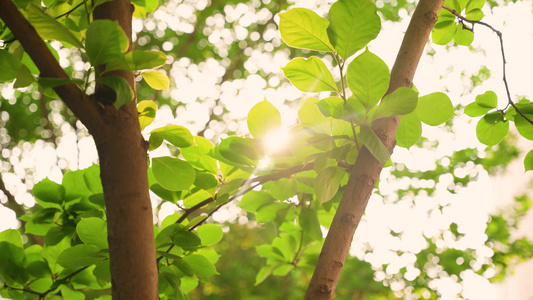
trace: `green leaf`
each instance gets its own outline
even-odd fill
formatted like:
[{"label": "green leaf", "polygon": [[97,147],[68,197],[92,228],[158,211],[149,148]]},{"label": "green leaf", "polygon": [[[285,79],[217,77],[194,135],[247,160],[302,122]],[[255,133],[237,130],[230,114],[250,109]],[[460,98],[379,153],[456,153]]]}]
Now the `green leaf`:
[{"label": "green leaf", "polygon": [[271,275],[274,268],[278,266],[279,265],[273,265],[269,266],[265,266],[260,269],[256,276],[254,286],[256,286],[263,282],[265,280]]},{"label": "green leaf", "polygon": [[258,139],[263,138],[273,131],[281,127],[281,116],[277,108],[265,99],[252,107],[249,112],[247,118],[247,122],[248,128],[253,137]]},{"label": "green leaf", "polygon": [[269,193],[262,191],[252,191],[244,194],[244,195],[238,204],[239,207],[248,212],[257,212],[260,207],[269,203],[273,203],[275,200]]},{"label": "green leaf", "polygon": [[76,231],[80,239],[86,244],[94,245],[101,249],[105,249],[109,248],[107,238],[107,225],[105,221],[99,218],[82,218],[76,227]]},{"label": "green leaf", "polygon": [[169,87],[169,80],[168,76],[164,73],[157,71],[147,71],[142,73],[142,75],[147,84],[154,89],[159,90],[167,90]]},{"label": "green leaf", "polygon": [[329,38],[334,47],[344,60],[346,60],[369,43],[372,39],[376,38],[381,29],[380,17],[376,14],[376,7],[373,2],[366,0],[357,1],[345,0],[341,0],[334,3],[331,7],[329,13],[329,18],[331,22],[328,29]]},{"label": "green leaf", "polygon": [[91,192],[95,194],[103,193],[103,188],[101,183],[100,174],[100,169],[99,165],[93,164],[92,166],[84,170],[83,175],[84,180],[85,184],[89,190]]},{"label": "green leaf", "polygon": [[335,166],[331,166],[321,171],[318,175],[315,182],[314,187],[317,199],[320,204],[322,204],[332,199],[337,192],[339,188],[341,181],[346,173],[342,168]]},{"label": "green leaf", "polygon": [[487,114],[482,118],[478,122],[476,129],[477,136],[479,141],[484,144],[488,146],[492,146],[498,144],[508,134],[509,130],[509,121],[505,120],[501,112],[495,112]]},{"label": "green leaf", "polygon": [[219,173],[218,172],[218,168],[216,160],[212,156],[207,155],[213,147],[212,143],[206,139],[202,137],[197,136],[193,138],[196,146],[192,146],[185,148],[180,149],[182,155],[186,160],[197,168],[205,170],[215,174]]},{"label": "green leaf", "polygon": [[278,14],[280,18],[279,25],[280,34],[285,43],[291,47],[322,51],[333,51],[334,47],[330,43],[327,33],[327,29],[329,25],[329,21],[321,17],[311,10],[303,8],[294,8],[282,13]]},{"label": "green leaf", "polygon": [[8,285],[22,285],[27,281],[28,275],[27,271],[24,267],[24,263],[26,256],[23,249],[9,242],[4,241],[0,241],[0,279]]},{"label": "green leaf", "polygon": [[31,2],[26,8],[27,16],[28,20],[32,25],[41,37],[46,40],[56,40],[61,42],[65,42],[76,47],[81,49],[84,48],[82,43],[76,37],[72,32],[54,18],[46,14],[38,7]]},{"label": "green leaf", "polygon": [[481,107],[492,109],[497,107],[497,95],[492,91],[488,91],[483,94],[476,96],[475,103]]},{"label": "green leaf", "polygon": [[408,114],[401,117],[396,134],[396,144],[400,147],[409,148],[415,144],[420,139],[422,132],[422,127],[421,122],[415,110],[415,113]]},{"label": "green leaf", "polygon": [[116,70],[120,70],[133,71],[138,70],[151,69],[159,67],[165,64],[167,59],[166,55],[162,51],[144,50],[135,50],[125,54],[121,59],[114,60],[110,62],[106,65],[106,71]]},{"label": "green leaf", "polygon": [[204,246],[210,246],[219,242],[223,237],[223,233],[222,229],[219,225],[215,224],[205,224],[201,226],[196,230],[196,231],[199,236],[201,240],[201,244]]},{"label": "green leaf", "polygon": [[50,278],[38,278],[30,283],[29,286],[30,289],[38,293],[44,293],[48,291],[51,287],[53,283],[52,279]]},{"label": "green leaf", "polygon": [[375,133],[372,129],[367,126],[362,126],[361,131],[359,135],[359,139],[361,143],[365,146],[376,159],[382,163],[386,162],[390,158],[390,154],[389,152],[383,143]]},{"label": "green leaf", "polygon": [[0,82],[10,82],[16,78],[22,65],[20,61],[14,55],[10,53],[6,50],[0,49],[0,70],[2,70],[0,73]]},{"label": "green leaf", "polygon": [[192,268],[195,274],[202,277],[208,277],[213,275],[218,274],[215,267],[205,256],[198,254],[191,254],[193,255],[185,256],[184,259]]},{"label": "green leaf", "polygon": [[122,106],[128,103],[133,99],[134,95],[132,90],[126,79],[121,76],[108,76],[104,77],[100,77],[97,81],[106,85],[112,89],[115,92],[116,96],[115,102],[113,103],[114,107],[118,110]]},{"label": "green leaf", "polygon": [[188,231],[178,231],[173,235],[172,240],[174,244],[180,247],[185,250],[194,250],[199,246],[201,245],[201,239],[196,233]]},{"label": "green leaf", "polygon": [[336,97],[328,97],[326,98],[321,100],[317,102],[316,103],[322,113],[327,117],[339,118],[343,118],[345,113],[344,108],[344,101],[342,98]]},{"label": "green leaf", "polygon": [[419,120],[423,122],[428,125],[435,126],[439,125],[447,121],[455,115],[452,103],[447,95],[441,92],[436,92],[418,98],[418,104],[416,108],[415,113]]},{"label": "green leaf", "polygon": [[444,20],[436,23],[432,32],[432,41],[436,44],[441,45],[445,45],[449,43],[454,37],[456,32],[459,27],[458,26],[453,19],[451,20]]},{"label": "green leaf", "polygon": [[23,242],[22,237],[19,231],[14,229],[8,229],[1,232],[0,233],[0,242],[8,242],[18,247],[23,248]]},{"label": "green leaf", "polygon": [[530,150],[527,155],[526,155],[524,159],[524,163],[525,171],[533,170],[533,150]]},{"label": "green leaf", "polygon": [[92,65],[95,66],[115,60],[121,60],[124,54],[127,50],[129,46],[129,42],[127,37],[123,30],[119,25],[118,22],[107,20],[94,20],[87,29],[86,38],[86,52]]},{"label": "green leaf", "polygon": [[[466,18],[473,21],[479,21],[485,16],[481,9],[474,9],[466,13]],[[473,36],[473,31],[472,34]]]},{"label": "green leaf", "polygon": [[491,108],[479,106],[476,102],[472,102],[465,107],[464,112],[467,115],[471,117],[477,117],[485,115],[487,112],[491,110]]},{"label": "green leaf", "polygon": [[100,263],[94,268],[93,273],[95,277],[106,282],[111,282],[110,266],[110,262],[108,258],[107,260],[105,260]]},{"label": "green leaf", "polygon": [[303,92],[308,92],[337,91],[336,85],[332,75],[322,60],[317,57],[313,56],[306,60],[306,59],[300,57],[292,60],[282,69],[285,76],[289,79],[291,83]]},{"label": "green leaf", "polygon": [[244,138],[233,136],[222,140],[218,148],[222,157],[228,159],[230,164],[232,162],[239,164],[250,165],[255,165],[260,158],[260,148],[258,145],[257,141],[249,138]]},{"label": "green leaf", "polygon": [[26,87],[30,85],[36,81],[31,72],[26,65],[22,64],[20,68],[13,86],[15,88],[19,88]]},{"label": "green leaf", "polygon": [[472,10],[484,8],[483,7],[485,3],[485,0],[469,0],[467,4],[465,9],[467,14],[468,13],[472,11]]},{"label": "green leaf", "polygon": [[141,100],[137,105],[137,110],[139,114],[139,121],[141,129],[141,132],[145,128],[152,123],[155,118],[156,113],[157,109],[157,105],[154,101],[150,100]]},{"label": "green leaf", "polygon": [[298,118],[300,122],[303,126],[312,128],[315,131],[319,133],[331,134],[331,124],[330,120],[322,114],[320,110],[316,104],[319,100],[315,98],[309,97],[303,97],[299,104],[298,111]]},{"label": "green leaf", "polygon": [[278,212],[279,211],[286,208],[290,204],[286,203],[281,203],[273,202],[275,203],[271,203],[261,206],[258,210],[256,216],[256,221],[258,222],[265,223],[270,222],[276,219]]},{"label": "green leaf", "polygon": [[374,119],[381,118],[385,118],[394,115],[404,115],[410,113],[415,110],[417,106],[418,98],[418,93],[413,90],[409,88],[404,87],[400,87],[393,92],[385,96],[377,108],[374,115]]},{"label": "green leaf", "polygon": [[[533,125],[526,120],[521,115],[517,114],[514,118],[515,118],[515,125],[520,135],[530,140],[533,140]],[[533,120],[533,114],[525,114],[525,115],[529,120]]]},{"label": "green leaf", "polygon": [[166,140],[176,147],[185,148],[194,145],[194,139],[192,135],[188,129],[182,126],[176,125],[168,125],[163,127],[152,130],[149,140],[149,150],[153,150],[159,147],[162,143],[163,139]]},{"label": "green leaf", "polygon": [[455,34],[454,39],[457,44],[465,46],[469,46],[473,41],[474,37],[474,33],[470,30],[463,27],[458,27]]},{"label": "green leaf", "polygon": [[152,170],[155,178],[162,187],[169,190],[174,191],[187,190],[194,183],[195,177],[195,170],[189,163],[178,158],[164,157],[152,158]]},{"label": "green leaf", "polygon": [[172,263],[174,265],[182,272],[187,276],[193,276],[194,274],[193,270],[189,263],[187,263],[184,259],[180,257],[181,258],[175,258]]},{"label": "green leaf", "polygon": [[61,253],[57,259],[57,263],[66,268],[78,268],[88,266],[94,264],[99,261],[103,259],[100,253],[100,248],[93,245],[80,244],[66,249]]},{"label": "green leaf", "polygon": [[46,178],[34,185],[32,192],[38,202],[42,201],[52,203],[62,203],[65,199],[65,190],[63,186],[56,183]]},{"label": "green leaf", "polygon": [[347,82],[350,89],[357,98],[365,107],[370,108],[377,104],[389,87],[390,76],[388,67],[383,60],[374,54],[367,50],[355,58],[349,65],[347,71]]},{"label": "green leaf", "polygon": [[307,207],[303,207],[299,215],[299,222],[300,226],[306,235],[310,236],[314,240],[322,240],[322,233],[316,211],[312,209]]}]

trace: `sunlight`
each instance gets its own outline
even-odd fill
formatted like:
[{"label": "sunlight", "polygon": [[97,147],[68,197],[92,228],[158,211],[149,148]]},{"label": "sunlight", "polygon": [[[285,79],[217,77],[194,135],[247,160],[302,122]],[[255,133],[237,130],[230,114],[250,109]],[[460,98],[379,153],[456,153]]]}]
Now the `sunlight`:
[{"label": "sunlight", "polygon": [[272,155],[278,153],[286,148],[289,140],[289,135],[287,130],[282,128],[278,128],[271,131],[264,137],[263,142],[265,149],[266,155]]}]

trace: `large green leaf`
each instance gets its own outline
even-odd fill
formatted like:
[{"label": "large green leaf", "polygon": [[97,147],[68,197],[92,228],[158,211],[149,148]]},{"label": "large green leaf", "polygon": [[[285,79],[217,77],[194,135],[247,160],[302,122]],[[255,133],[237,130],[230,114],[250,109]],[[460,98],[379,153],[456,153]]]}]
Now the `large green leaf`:
[{"label": "large green leaf", "polygon": [[375,106],[388,89],[390,78],[389,68],[382,59],[367,50],[355,58],[349,65],[347,71],[347,82],[350,89],[357,98],[362,103],[368,108]]},{"label": "large green leaf", "polygon": [[509,122],[505,120],[501,112],[493,112],[486,115],[478,121],[476,128],[477,137],[480,142],[488,146],[492,146],[497,144],[508,134],[509,130]]},{"label": "large green leaf", "polygon": [[149,149],[153,150],[159,147],[163,140],[166,140],[176,147],[185,148],[194,145],[194,139],[192,135],[188,129],[182,126],[176,125],[169,125],[152,130],[149,140]]},{"label": "large green leaf", "polygon": [[61,203],[65,200],[65,190],[63,186],[56,183],[46,178],[34,185],[32,192],[38,202]]},{"label": "large green leaf", "polygon": [[304,232],[304,234],[310,236],[314,240],[322,240],[322,233],[317,215],[316,211],[312,209],[307,207],[303,207],[299,215],[298,219],[300,226]]},{"label": "large green leaf", "polygon": [[208,155],[208,154],[213,147],[212,143],[203,137],[195,136],[194,141],[196,145],[185,148],[180,149],[182,155],[186,160],[197,168],[206,170],[212,173],[217,174],[218,170],[216,159]]},{"label": "large green leaf", "polygon": [[497,107],[497,96],[495,92],[491,91],[487,91],[483,94],[481,94],[475,97],[475,103],[479,105],[481,107],[492,109]]},{"label": "large green leaf", "polygon": [[205,224],[201,226],[196,230],[201,240],[201,244],[204,246],[209,246],[218,243],[223,237],[223,232],[221,226],[220,226],[216,224]]},{"label": "large green leaf", "polygon": [[329,119],[323,115],[319,108],[316,104],[319,100],[315,98],[309,97],[305,97],[300,101],[298,109],[298,118],[300,122],[303,126],[311,128],[318,133],[331,134],[331,123]]},{"label": "large green leaf", "polygon": [[195,170],[189,163],[178,158],[165,157],[152,158],[152,170],[155,178],[162,187],[169,190],[174,191],[187,190],[194,183],[195,177]]},{"label": "large green leaf", "polygon": [[194,250],[199,246],[201,245],[201,239],[196,233],[188,231],[185,231],[181,230],[183,231],[178,231],[173,234],[172,239],[173,243],[178,246],[185,250],[189,251],[193,251]]},{"label": "large green leaf", "polygon": [[[530,140],[533,140],[533,125],[526,120],[521,115],[517,114],[515,117],[515,125],[520,135]],[[529,120],[533,120],[533,114],[525,114],[525,115]]]},{"label": "large green leaf", "polygon": [[337,192],[339,188],[342,179],[346,173],[342,168],[335,166],[331,166],[321,171],[318,175],[315,182],[314,187],[317,199],[320,204],[322,204],[332,199]]},{"label": "large green leaf", "polygon": [[381,29],[380,17],[376,14],[376,6],[372,1],[366,0],[355,1],[351,0],[341,0],[334,3],[331,7],[329,13],[329,18],[331,23],[328,29],[329,38],[336,50],[344,60],[351,56],[368,44],[372,40],[376,38]]},{"label": "large green leaf", "polygon": [[107,232],[107,225],[105,221],[99,218],[90,217],[92,218],[84,218],[80,220],[76,227],[76,231],[80,239],[86,244],[94,245],[101,249],[108,249]]},{"label": "large green leaf", "polygon": [[25,254],[23,249],[9,242],[4,241],[0,241],[0,277],[4,283],[12,286],[17,285],[22,286],[26,281],[28,277],[28,273],[24,267]]},{"label": "large green leaf", "polygon": [[10,53],[6,50],[0,48],[0,82],[10,82],[16,78],[18,74],[22,64],[17,58],[17,57]]},{"label": "large green leaf", "polygon": [[343,118],[346,112],[344,108],[345,103],[343,99],[338,97],[327,97],[317,102],[316,104],[324,115],[324,116],[328,117],[339,118]]},{"label": "large green leaf", "polygon": [[218,274],[215,267],[213,263],[206,258],[205,256],[198,254],[193,254],[191,255],[186,256],[183,258],[192,268],[194,273],[199,276],[204,277],[212,276],[213,275]]},{"label": "large green leaf", "polygon": [[296,58],[290,61],[286,66],[282,68],[285,76],[289,79],[292,84],[302,91],[307,92],[337,91],[336,85],[332,75],[324,63],[320,58],[312,56],[308,59],[300,58]]},{"label": "large green leaf", "polygon": [[141,129],[142,131],[147,126],[151,124],[155,118],[156,113],[157,109],[157,105],[154,101],[150,100],[143,100],[139,102],[137,106],[137,110],[139,114],[139,121]]},{"label": "large green leaf", "polygon": [[422,125],[420,120],[415,111],[415,113],[408,114],[401,117],[396,134],[396,142],[397,146],[401,147],[408,148],[412,146],[420,139],[422,132]]},{"label": "large green leaf", "polygon": [[451,20],[445,20],[437,22],[434,27],[432,33],[432,40],[435,44],[444,45],[448,44],[454,37],[456,32],[459,27],[458,26],[453,19]]},{"label": "large green leaf", "polygon": [[447,95],[441,92],[436,92],[418,98],[418,104],[416,108],[415,113],[419,120],[423,122],[428,125],[435,126],[439,125],[447,121],[455,115],[452,103]]},{"label": "large green leaf", "polygon": [[311,10],[303,8],[294,8],[279,14],[280,19],[279,26],[280,33],[282,38],[286,44],[292,47],[299,48],[321,51],[333,51],[334,47],[330,43],[327,32],[329,21],[321,17]]},{"label": "large green leaf", "polygon": [[385,96],[379,105],[374,115],[374,119],[388,117],[394,115],[404,115],[410,113],[415,110],[417,106],[418,98],[418,93],[413,90],[409,88],[404,87],[400,87],[393,92]]},{"label": "large green leaf", "polygon": [[128,38],[117,22],[106,20],[94,20],[87,30],[86,37],[86,52],[92,65],[100,65],[115,60],[122,60],[124,54],[127,50],[129,46]]},{"label": "large green leaf", "polygon": [[248,212],[256,212],[262,206],[274,202],[275,200],[269,193],[262,191],[250,191],[243,196],[238,205],[239,207]]},{"label": "large green leaf", "polygon": [[391,157],[389,152],[383,143],[370,127],[366,126],[362,126],[361,131],[359,135],[359,140],[369,151],[377,160],[383,163],[387,161]]},{"label": "large green leaf", "polygon": [[32,3],[30,3],[26,9],[28,19],[37,32],[43,39],[48,40],[57,40],[74,46],[80,48],[84,48],[82,43],[78,39],[72,32],[54,18],[44,13],[42,10]]},{"label": "large green leaf", "polygon": [[159,67],[165,64],[167,58],[165,54],[160,51],[144,50],[135,50],[130,52],[129,52],[122,56],[122,59],[112,61],[106,65],[106,71],[115,70],[122,70],[133,71],[137,70],[150,69],[154,68]]},{"label": "large green leaf", "polygon": [[248,128],[250,132],[254,138],[262,138],[264,137],[274,130],[281,128],[281,116],[277,108],[265,99],[252,107],[249,112],[247,118],[247,122]]},{"label": "large green leaf", "polygon": [[72,247],[67,248],[61,253],[57,259],[57,263],[66,268],[78,268],[88,266],[96,263],[104,258],[101,253],[100,248],[96,247],[98,246],[84,244],[80,244]]},{"label": "large green leaf", "polygon": [[108,76],[104,77],[100,77],[97,81],[106,85],[112,89],[115,93],[116,97],[114,104],[113,102],[114,107],[118,110],[122,106],[128,103],[133,99],[134,95],[132,90],[126,79],[121,76]]}]

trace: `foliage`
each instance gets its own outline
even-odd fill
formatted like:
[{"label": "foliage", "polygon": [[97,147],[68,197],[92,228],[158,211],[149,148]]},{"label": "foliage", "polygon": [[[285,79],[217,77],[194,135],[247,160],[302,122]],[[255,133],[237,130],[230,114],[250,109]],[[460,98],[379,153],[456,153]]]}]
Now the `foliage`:
[{"label": "foliage", "polygon": [[[341,0],[331,5],[327,20],[308,8],[293,8],[279,14],[279,29],[281,37],[292,53],[307,56],[294,58],[283,67],[283,73],[294,86],[305,93],[297,107],[298,123],[289,129],[290,141],[286,151],[271,154],[266,146],[270,132],[283,127],[280,111],[267,98],[249,109],[246,122],[251,136],[232,135],[215,144],[184,126],[172,124],[152,129],[158,107],[169,105],[178,106],[165,91],[171,84],[168,60],[177,61],[182,55],[199,64],[208,56],[221,60],[240,56],[240,63],[229,66],[224,76],[247,76],[240,42],[218,48],[206,42],[210,28],[202,24],[226,8],[217,3],[198,11],[194,34],[180,35],[168,27],[161,33],[147,31],[138,33],[136,45],[129,45],[124,32],[118,24],[107,20],[91,20],[92,10],[101,3],[50,1],[15,1],[42,38],[51,42],[53,52],[71,51],[90,67],[82,73],[68,66],[74,82],[90,95],[96,83],[109,86],[115,94],[114,107],[118,109],[136,97],[122,76],[103,76],[117,70],[135,71],[140,77],[137,99],[153,99],[138,101],[140,127],[148,135],[150,191],[163,203],[180,208],[154,226],[161,299],[232,298],[262,299],[285,286],[287,279],[295,283],[295,289],[282,291],[287,298],[300,298],[318,257],[323,240],[323,231],[329,227],[347,182],[349,171],[364,146],[382,163],[389,161],[391,156],[370,125],[377,119],[402,114],[396,138],[398,146],[408,148],[419,146],[424,142],[422,127],[446,124],[456,113],[448,96],[440,91],[420,96],[415,88],[388,91],[390,72],[385,62],[366,47],[381,31],[380,12],[384,18],[397,19],[389,4],[377,10],[374,2]],[[7,298],[26,299],[61,295],[70,299],[109,299],[110,277],[105,209],[98,165],[65,173],[61,184],[45,179],[34,185],[32,192],[38,204],[17,217],[25,225],[19,230],[7,230],[0,233],[0,295]],[[398,250],[396,254],[417,257],[411,264],[386,273],[390,277],[378,278],[392,263],[374,265],[364,260],[376,250],[369,247],[361,256],[348,258],[337,294],[339,299],[358,297],[388,298],[410,294],[436,296],[437,290],[428,288],[434,269],[442,269],[438,276],[456,276],[473,269],[471,263],[477,256],[476,250],[437,246],[450,235],[456,240],[462,237],[457,223],[451,223],[435,237],[425,237],[425,246],[416,253]],[[490,147],[483,159],[477,149],[464,149],[438,162],[434,171],[416,171],[388,163],[394,176],[438,182],[443,174],[452,174],[454,185],[447,188],[452,192],[476,179],[474,174],[462,177],[454,173],[457,168],[482,166],[489,171],[504,167],[519,154],[508,135],[510,122],[514,122],[521,136],[532,140],[531,102],[527,99],[498,110],[496,94],[489,91],[476,97],[463,111],[470,117],[480,117],[476,130],[479,141]],[[48,138],[53,140],[59,126],[48,119],[42,126],[40,114],[54,107],[57,97],[51,88],[66,82],[42,77],[20,45],[2,23],[0,37],[9,43],[0,52],[1,82],[15,82],[17,104],[2,104],[10,118],[4,125],[12,139],[4,144]],[[532,255],[532,243],[525,239],[509,241],[509,228],[515,226],[530,206],[530,200],[524,196],[517,198],[518,208],[491,217],[487,225],[485,246],[494,249],[494,257],[474,271],[482,276],[487,269],[496,269],[494,279],[501,279],[508,271],[514,258],[527,259]],[[474,33],[453,12],[442,10],[432,40],[438,44],[470,45]],[[249,222],[263,225],[246,227],[232,224],[224,242],[222,225],[209,221],[211,216],[236,202]],[[447,1],[446,5],[469,20],[481,21],[484,1]],[[435,193],[435,185],[423,188],[410,184],[396,191],[396,201],[411,200],[413,195]],[[145,17],[156,10],[158,1],[134,1],[136,17]],[[53,112],[77,129],[76,119],[58,105]],[[166,40],[181,48],[175,56],[160,50]],[[259,6],[277,12],[287,4],[273,1]],[[274,23],[270,20],[262,24],[253,24],[251,30],[264,31]],[[526,170],[533,170],[532,150],[525,158]],[[228,282],[237,282],[242,289],[227,291]],[[245,41],[248,46],[265,47],[250,39]],[[390,289],[396,282],[403,282],[403,289]],[[189,48],[189,44],[198,44],[203,50]],[[250,291],[251,284],[265,292]],[[410,272],[419,270],[414,280]],[[32,236],[43,240],[27,241]],[[392,237],[401,233],[390,230]],[[271,76],[262,70],[264,78]]]}]

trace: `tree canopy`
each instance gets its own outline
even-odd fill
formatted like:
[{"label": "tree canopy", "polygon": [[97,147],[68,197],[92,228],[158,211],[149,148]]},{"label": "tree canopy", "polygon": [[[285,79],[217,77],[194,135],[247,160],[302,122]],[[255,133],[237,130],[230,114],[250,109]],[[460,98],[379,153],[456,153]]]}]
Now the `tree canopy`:
[{"label": "tree canopy", "polygon": [[[533,106],[528,98],[513,94],[506,77],[505,50],[501,32],[483,20],[491,8],[508,4],[481,0],[398,2],[340,0],[333,3],[294,3],[290,1],[174,1],[135,0],[67,1],[4,0],[0,5],[0,123],[2,159],[1,185],[3,206],[14,213],[19,224],[0,232],[0,297],[12,299],[152,299],[332,299],[437,298],[447,292],[469,298],[469,280],[501,281],[517,262],[532,258],[533,243],[526,238],[511,236],[533,203],[527,194],[515,194],[512,206],[493,212],[480,194],[463,200],[479,178],[502,174],[510,163],[520,159],[524,171],[533,170],[533,153],[518,146],[521,141],[533,139]],[[501,46],[502,69],[492,70],[484,66],[467,79],[466,92],[472,100],[466,105],[458,104],[446,90],[425,91],[413,78],[421,55],[436,55],[434,49],[484,51],[471,46],[479,28],[488,28]],[[404,25],[411,22],[393,49],[400,49],[393,66],[374,52],[373,41],[383,34],[383,24]],[[436,152],[449,146],[441,136],[459,134],[458,118],[475,123],[476,146]],[[416,168],[403,161],[400,154],[433,152],[431,166]],[[488,86],[482,93],[471,93],[495,73],[502,73],[503,96]]]}]

